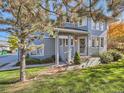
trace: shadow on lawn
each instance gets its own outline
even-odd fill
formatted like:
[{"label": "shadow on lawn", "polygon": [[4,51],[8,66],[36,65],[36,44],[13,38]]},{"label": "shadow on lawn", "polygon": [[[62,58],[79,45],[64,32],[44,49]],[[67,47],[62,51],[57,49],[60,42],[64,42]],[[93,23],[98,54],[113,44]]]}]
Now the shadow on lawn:
[{"label": "shadow on lawn", "polygon": [[0,84],[3,85],[13,84],[19,82],[19,80],[10,80],[8,81],[0,81]]}]

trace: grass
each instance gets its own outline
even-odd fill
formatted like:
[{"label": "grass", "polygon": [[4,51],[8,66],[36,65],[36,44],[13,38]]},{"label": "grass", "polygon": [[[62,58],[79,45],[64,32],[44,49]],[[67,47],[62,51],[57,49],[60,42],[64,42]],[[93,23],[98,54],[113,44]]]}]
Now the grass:
[{"label": "grass", "polygon": [[[9,85],[16,83],[19,79],[19,70],[12,70],[10,71],[0,71],[0,93],[5,93],[5,90],[9,87],[11,86]],[[44,70],[48,68],[46,67],[38,67],[36,68],[32,68],[26,69],[27,77],[29,79],[35,77],[39,72]]]},{"label": "grass", "polygon": [[[64,72],[49,76],[39,76],[39,79],[37,80],[24,83],[4,84],[0,83],[0,93],[123,93],[124,91],[124,60],[122,60],[119,62],[110,64],[102,65],[85,69],[80,70],[70,71]],[[4,72],[0,72],[0,82],[5,82],[12,81],[18,78],[18,76],[17,71],[8,71]],[[32,74],[38,71],[40,71],[36,68],[32,69],[28,69],[29,74],[32,73]]]}]

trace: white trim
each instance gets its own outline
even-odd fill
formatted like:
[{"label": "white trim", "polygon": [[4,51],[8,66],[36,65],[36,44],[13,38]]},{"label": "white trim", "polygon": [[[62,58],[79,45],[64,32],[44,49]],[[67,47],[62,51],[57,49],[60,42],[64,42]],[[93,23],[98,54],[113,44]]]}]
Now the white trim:
[{"label": "white trim", "polygon": [[[59,32],[72,33],[84,34],[88,34],[90,33],[85,31],[81,30],[83,31],[70,29],[62,28],[54,28],[54,30]],[[60,31],[58,31],[58,30],[59,30]]]},{"label": "white trim", "polygon": [[[44,49],[40,49],[40,51],[41,51],[39,55],[37,52],[37,50],[30,52],[30,55],[33,56],[44,56]],[[32,54],[32,52],[35,52],[37,54]]]}]

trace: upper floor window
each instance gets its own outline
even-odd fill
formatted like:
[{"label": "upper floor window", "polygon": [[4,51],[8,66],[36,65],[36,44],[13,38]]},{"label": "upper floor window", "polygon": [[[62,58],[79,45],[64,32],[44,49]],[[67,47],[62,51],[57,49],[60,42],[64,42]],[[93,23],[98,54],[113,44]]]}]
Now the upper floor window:
[{"label": "upper floor window", "polygon": [[78,23],[78,26],[87,26],[87,16],[85,16],[81,18]]},{"label": "upper floor window", "polygon": [[104,22],[96,22],[92,21],[91,24],[91,28],[94,30],[98,30],[103,31],[104,29],[104,24],[105,26]]},{"label": "upper floor window", "polygon": [[104,22],[100,22],[100,30],[103,31],[104,29],[105,22],[104,24]]},{"label": "upper floor window", "polygon": [[100,23],[98,22],[96,22],[96,30],[100,30]]},{"label": "upper floor window", "polygon": [[78,23],[78,26],[82,26],[82,19],[80,19]]},{"label": "upper floor window", "polygon": [[92,29],[96,29],[96,24],[92,19],[91,23],[91,27]]},{"label": "upper floor window", "polygon": [[69,18],[66,18],[66,22],[70,22]]}]

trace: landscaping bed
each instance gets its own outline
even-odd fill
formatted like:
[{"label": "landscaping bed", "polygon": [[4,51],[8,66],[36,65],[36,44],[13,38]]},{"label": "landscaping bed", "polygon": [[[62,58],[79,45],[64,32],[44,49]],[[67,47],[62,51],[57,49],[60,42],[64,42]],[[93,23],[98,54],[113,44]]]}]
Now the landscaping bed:
[{"label": "landscaping bed", "polygon": [[[50,57],[42,60],[34,58],[32,58],[28,57],[27,59],[26,57],[26,65],[35,65],[42,64],[55,63],[55,61],[53,57]],[[15,67],[16,66],[20,66],[20,62],[16,63]]]}]

